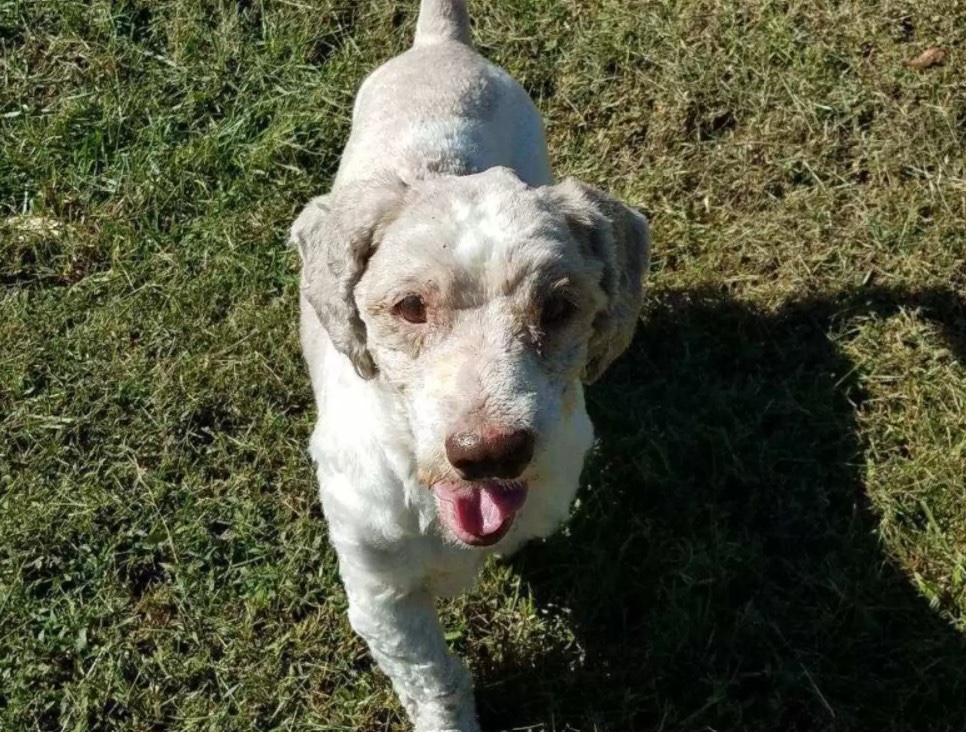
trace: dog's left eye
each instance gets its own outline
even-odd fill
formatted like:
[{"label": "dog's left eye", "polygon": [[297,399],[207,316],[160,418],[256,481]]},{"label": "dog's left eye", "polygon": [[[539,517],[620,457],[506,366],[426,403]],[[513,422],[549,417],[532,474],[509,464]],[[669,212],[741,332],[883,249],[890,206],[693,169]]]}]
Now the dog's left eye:
[{"label": "dog's left eye", "polygon": [[549,298],[544,305],[541,314],[541,327],[545,330],[552,328],[561,326],[569,320],[576,310],[575,304],[565,297],[556,295]]},{"label": "dog's left eye", "polygon": [[419,295],[408,295],[396,303],[393,308],[393,313],[410,323],[415,324],[421,324],[426,322],[426,306],[424,301]]}]

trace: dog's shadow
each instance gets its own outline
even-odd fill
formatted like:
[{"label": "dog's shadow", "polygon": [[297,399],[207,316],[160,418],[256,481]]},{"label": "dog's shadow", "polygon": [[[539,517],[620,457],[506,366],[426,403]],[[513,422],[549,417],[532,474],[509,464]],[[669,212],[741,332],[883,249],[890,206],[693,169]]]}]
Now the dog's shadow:
[{"label": "dog's shadow", "polygon": [[[585,473],[581,501],[567,534],[525,550],[512,562],[545,612],[559,612],[576,637],[533,653],[505,652],[502,663],[477,662],[479,706],[484,729],[539,729],[632,732],[648,730],[783,730],[918,730],[934,732],[966,730],[966,642],[928,603],[887,557],[877,537],[878,518],[865,492],[865,463],[856,420],[864,399],[852,362],[835,347],[827,333],[851,315],[887,314],[908,306],[938,324],[955,358],[966,364],[966,307],[954,294],[936,290],[913,293],[868,288],[841,296],[806,300],[767,314],[715,292],[667,293],[651,307],[631,349],[588,394],[600,444]],[[926,524],[927,517],[913,511],[898,519]]]}]

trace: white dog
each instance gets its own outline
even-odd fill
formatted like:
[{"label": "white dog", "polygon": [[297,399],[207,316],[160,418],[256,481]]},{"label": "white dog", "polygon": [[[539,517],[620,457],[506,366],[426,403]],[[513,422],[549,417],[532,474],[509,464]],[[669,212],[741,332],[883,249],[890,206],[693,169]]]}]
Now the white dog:
[{"label": "white dog", "polygon": [[318,468],[322,502],[349,601],[349,620],[392,682],[417,731],[478,730],[470,678],[463,664],[447,651],[434,600],[469,588],[488,552],[508,554],[530,538],[547,536],[567,517],[593,431],[584,406],[582,382],[594,381],[629,344],[639,312],[649,239],[646,219],[603,193],[572,180],[553,185],[541,118],[524,89],[471,48],[469,20],[463,0],[422,0],[414,47],[383,65],[366,79],[355,102],[352,130],[331,192],[310,202],[294,224],[291,235],[302,256],[301,334],[319,413],[310,449]]}]

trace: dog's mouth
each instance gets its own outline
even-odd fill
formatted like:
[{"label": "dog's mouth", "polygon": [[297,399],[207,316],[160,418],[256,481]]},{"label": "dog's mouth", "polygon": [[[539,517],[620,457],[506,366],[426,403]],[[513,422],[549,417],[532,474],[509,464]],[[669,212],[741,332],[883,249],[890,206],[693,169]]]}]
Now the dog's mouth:
[{"label": "dog's mouth", "polygon": [[517,513],[526,502],[528,486],[524,481],[488,481],[466,482],[440,481],[433,486],[439,516],[444,525],[462,542],[471,546],[489,546],[499,541],[509,529]]}]

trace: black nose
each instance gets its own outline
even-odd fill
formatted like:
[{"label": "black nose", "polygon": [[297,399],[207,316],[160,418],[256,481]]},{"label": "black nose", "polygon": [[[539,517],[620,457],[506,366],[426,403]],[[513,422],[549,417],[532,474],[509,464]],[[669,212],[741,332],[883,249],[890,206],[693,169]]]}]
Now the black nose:
[{"label": "black nose", "polygon": [[519,477],[533,456],[534,440],[533,434],[526,430],[518,430],[507,433],[485,432],[466,432],[451,434],[445,441],[446,454],[449,461],[464,480],[478,480],[487,478],[512,479]]}]

